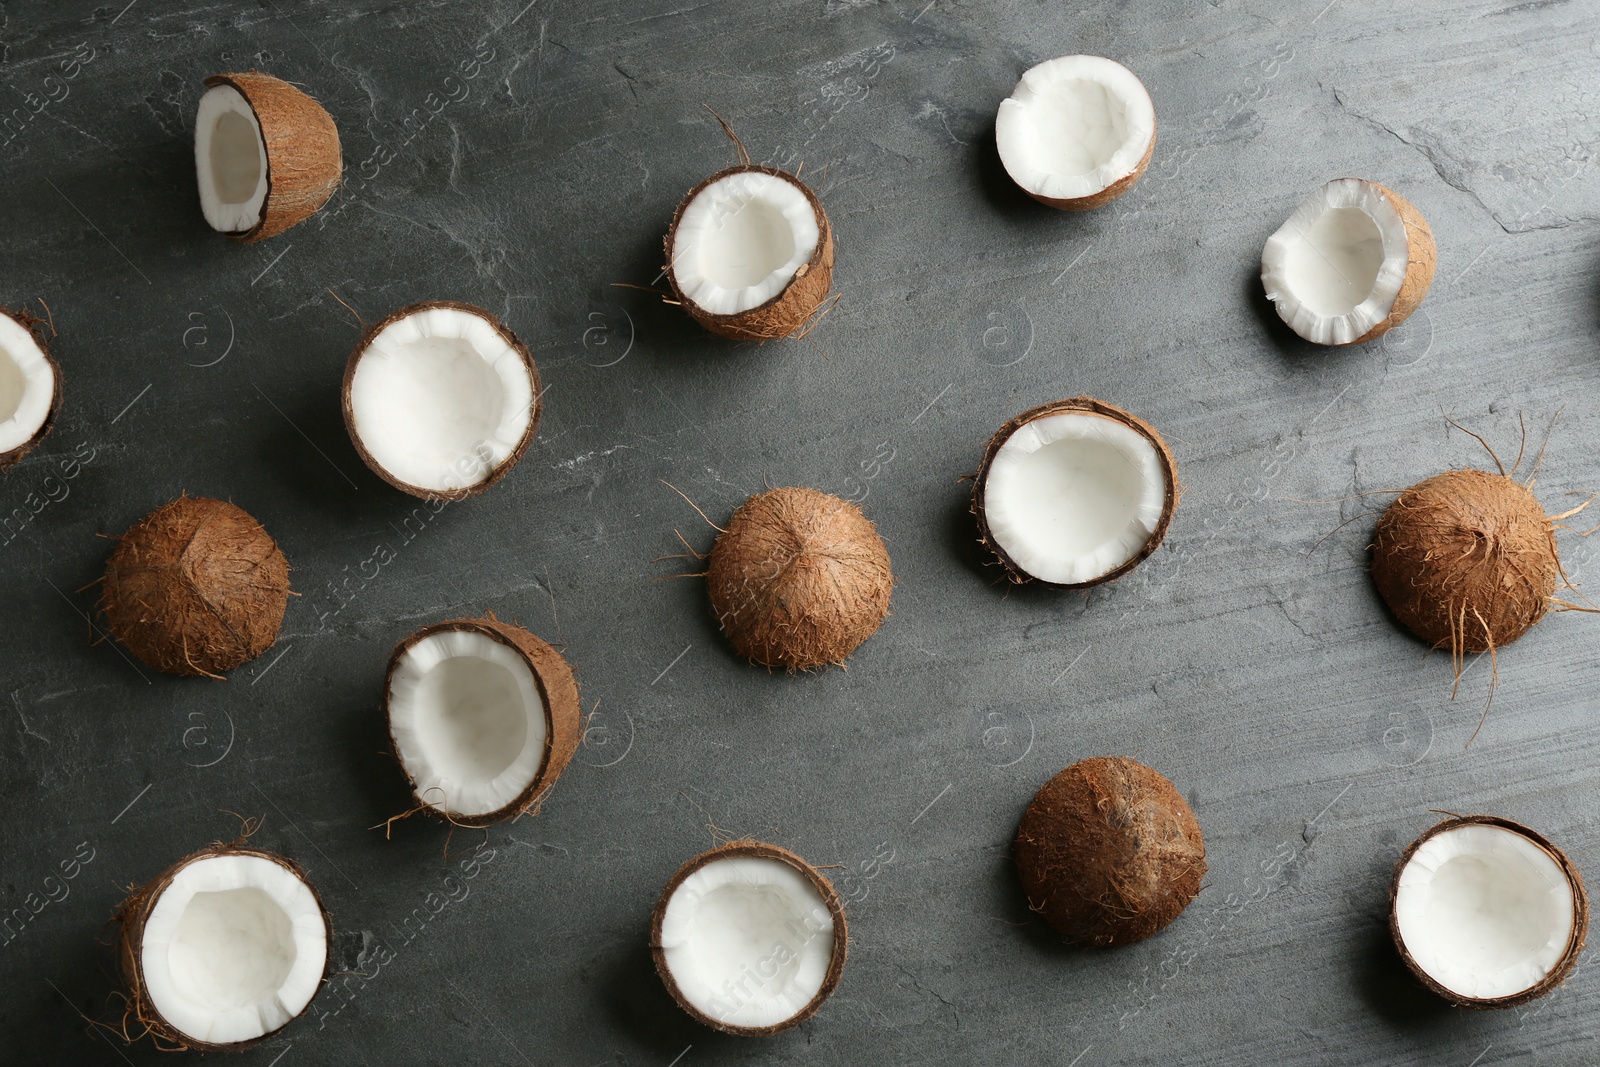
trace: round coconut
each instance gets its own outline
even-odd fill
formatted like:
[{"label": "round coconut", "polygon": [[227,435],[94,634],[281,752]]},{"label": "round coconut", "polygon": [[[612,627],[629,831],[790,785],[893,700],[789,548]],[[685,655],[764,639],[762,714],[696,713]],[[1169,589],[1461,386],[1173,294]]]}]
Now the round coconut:
[{"label": "round coconut", "polygon": [[1266,295],[1287,325],[1305,340],[1324,345],[1360,344],[1372,341],[1406,320],[1418,307],[1428,291],[1436,269],[1437,251],[1430,227],[1415,206],[1390,188],[1362,179],[1344,178],[1331,181],[1308,197],[1263,246],[1260,274]]},{"label": "round coconut", "polygon": [[1165,776],[1123,757],[1098,757],[1081,760],[1057,774],[1038,791],[1023,815],[1015,840],[1014,861],[1031,909],[1073,943],[1089,946],[1121,946],[1148,938],[1173,921],[1199,892],[1207,868],[1202,833],[1189,804]]},{"label": "round coconut", "polygon": [[1507,476],[1475,469],[1458,469],[1430,477],[1402,492],[1379,518],[1371,550],[1371,573],[1379,592],[1397,619],[1430,646],[1451,649],[1453,655],[1489,651],[1515,641],[1545,616],[1562,575],[1552,522],[1529,488]]},{"label": "round coconut", "polygon": [[[544,392],[532,351],[493,312],[457,301],[420,301],[397,310],[362,335],[346,363],[341,391],[345,426],[363,463],[390,486],[428,501],[459,501],[476,495],[508,475],[539,433],[539,420],[544,412]],[[404,357],[390,359],[368,395],[358,395],[358,376],[368,355],[378,354],[372,343],[392,327],[401,335],[394,344]],[[382,438],[363,435],[363,417],[398,419]],[[422,455],[417,474],[406,478],[393,467]],[[466,350],[474,351],[481,363],[463,363]],[[503,357],[513,361],[511,369],[499,365]]]},{"label": "round coconut", "polygon": [[706,578],[712,609],[735,651],[756,664],[803,671],[841,662],[878,629],[888,614],[893,583],[888,552],[873,524],[855,504],[810,488],[777,488],[753,496],[737,509],[711,550]]},{"label": "round coconut", "polygon": [[[835,253],[831,224],[818,198],[798,177],[776,168],[744,163],[716,173],[693,188],[675,210],[665,241],[666,276],[674,298],[698,324],[716,335],[740,341],[768,341],[803,333],[821,310],[829,294]],[[702,305],[690,293],[685,277],[690,241],[680,241],[680,227],[691,208],[702,195],[750,176],[762,177],[795,190],[808,206],[817,234],[811,256],[794,267],[774,294],[753,306],[723,313]],[[742,207],[728,208],[718,204],[710,208],[708,223],[712,228],[726,228],[729,219],[737,217]]]},{"label": "round coconut", "polygon": [[[0,404],[5,404],[7,399],[14,399],[15,403],[6,405],[11,409],[0,413],[0,427],[17,416],[33,389],[49,389],[48,401],[41,399],[42,419],[31,431],[18,427],[18,434],[27,434],[26,438],[8,448],[0,447],[0,472],[6,471],[35,449],[52,429],[61,404],[62,378],[60,367],[51,354],[43,329],[44,321],[25,311],[16,311],[0,306],[0,317],[9,320],[0,331]],[[12,343],[24,349],[33,348],[36,352],[23,351],[21,358],[30,362],[43,358],[36,375],[29,374],[7,348]],[[48,378],[45,382],[33,383],[29,380],[35,376]]]},{"label": "round coconut", "polygon": [[342,180],[342,153],[337,127],[329,113],[313,98],[290,83],[269,74],[255,71],[213,75],[204,81],[208,89],[226,85],[244,97],[258,127],[265,154],[266,193],[259,216],[250,227],[227,235],[245,244],[279,235],[315,214],[332,196]]},{"label": "round coconut", "polygon": [[[181,859],[120,903],[111,918],[117,925],[117,955],[128,990],[128,1014],[166,1051],[201,1051],[205,1053],[237,1053],[267,1039],[305,1013],[333,966],[333,923],[317,889],[294,860],[238,843],[209,846]],[[175,924],[163,919],[159,938],[166,955],[183,955],[185,968],[199,971],[186,982],[151,975],[146,934],[164,894],[194,866],[216,862],[254,864],[254,876],[234,883],[217,877],[197,878],[198,885],[186,886],[190,901],[199,895],[217,901],[236,894],[263,893],[258,881],[274,881],[295,889],[291,900],[300,911],[280,918],[259,899],[237,898],[243,914],[231,919],[226,905],[214,905],[193,916],[188,930],[182,929],[187,913]],[[249,990],[225,989],[234,977],[227,973],[227,952],[262,952],[275,934],[310,943],[304,961],[297,949],[285,954],[297,985],[316,983],[293,998],[305,1003],[284,1006],[281,989],[259,990],[259,967]],[[181,1027],[162,1011],[162,1003],[197,1014],[252,1014],[261,1033],[241,1040],[209,1040]],[[215,1003],[238,992],[247,1003]],[[322,966],[314,959],[318,933],[322,944]]]},{"label": "round coconut", "polygon": [[[1084,395],[1036,406],[1009,420],[990,438],[973,481],[971,511],[976,519],[980,544],[994,555],[1010,581],[1066,589],[1092,587],[1121,577],[1151,555],[1166,537],[1179,501],[1180,487],[1175,459],[1164,439],[1148,422],[1114,405]],[[1022,542],[1060,540],[1060,525],[1067,515],[1046,516],[1045,524],[1035,524],[1034,536],[1009,538],[995,528],[989,495],[997,464],[1016,448],[1015,441],[1024,443],[1027,454],[1042,455],[1052,449],[1062,450],[1060,469],[1040,468],[1031,478],[1014,480],[1014,491],[1027,501],[1057,500],[1083,514],[1093,505],[1105,506],[1122,519],[1099,528],[1103,536],[1079,547],[1085,566],[1058,571],[1059,579],[1044,578],[1045,567],[1018,559]],[[1093,472],[1105,463],[1075,458],[1071,452],[1084,444],[1108,456],[1111,448],[1122,452],[1126,463],[1111,476]],[[1037,433],[1040,426],[1082,426],[1051,441]],[[1085,485],[1087,495],[1078,500],[1074,483]],[[1117,483],[1133,488],[1118,495]]]},{"label": "round coconut", "polygon": [[109,559],[103,580],[100,604],[112,635],[146,663],[168,673],[217,677],[264,653],[277,639],[289,595],[288,565],[278,545],[253,517],[232,503],[201,497],[182,496],[150,513],[120,538]]},{"label": "round coconut", "polygon": [[[522,627],[500,621],[491,614],[485,617],[456,619],[429,625],[401,641],[392,653],[385,676],[384,697],[385,715],[390,727],[391,751],[403,771],[418,809],[461,826],[487,826],[535,810],[571,760],[583,735],[579,690],[571,667],[554,647]],[[520,765],[527,780],[517,780],[504,803],[486,810],[456,811],[441,791],[420,785],[418,779],[430,753],[426,744],[402,743],[402,732],[396,729],[397,682],[412,650],[443,635],[477,635],[493,643],[491,655],[509,654],[529,671],[543,717],[542,739],[535,733],[529,759]],[[482,748],[495,734],[496,722],[481,718],[497,698],[494,690],[440,691],[441,708],[428,711],[434,721],[453,720],[452,740],[468,751]],[[475,661],[478,668],[452,680],[458,685],[471,686],[483,678],[485,664],[494,662],[464,641],[464,647],[443,649],[431,657],[439,662],[463,658]],[[487,777],[518,773],[508,759]],[[461,779],[463,765],[458,758],[454,775]],[[440,680],[441,690],[448,690],[447,680]],[[408,732],[413,737],[420,731],[414,726]]]},{"label": "round coconut", "polygon": [[[653,912],[650,945],[656,969],[669,994],[684,1011],[701,1024],[721,1032],[741,1036],[765,1036],[787,1030],[813,1017],[839,984],[848,952],[849,937],[843,902],[830,881],[818,870],[793,852],[778,846],[746,839],[727,843],[702,853],[684,864],[667,883]],[[785,1018],[762,1027],[738,1025],[714,1016],[693,1002],[674,975],[663,933],[670,902],[686,880],[711,864],[728,859],[747,859],[778,862],[792,867],[820,898],[831,919],[831,934],[828,944],[828,957],[816,991],[807,1002]],[[797,924],[791,919],[778,929],[762,931],[759,949],[770,953],[776,944],[791,952],[798,947],[788,944]],[[747,991],[752,979],[759,987],[765,977],[758,966],[740,968],[741,975],[729,986],[743,985]],[[812,927],[801,922],[801,941],[809,939]]]},{"label": "round coconut", "polygon": [[[1572,974],[1589,933],[1589,898],[1581,874],[1562,850],[1520,822],[1476,814],[1450,817],[1411,842],[1395,866],[1394,880],[1389,882],[1389,932],[1402,959],[1418,981],[1459,1008],[1515,1008],[1548,993]],[[1441,879],[1450,881],[1444,907],[1429,896]],[[1462,992],[1462,984],[1492,989],[1491,996]],[[1477,837],[1438,849],[1442,840]],[[1564,884],[1565,893],[1555,895],[1552,877]],[[1509,835],[1513,848],[1495,842]],[[1410,893],[1420,893],[1419,902],[1405,901]],[[1520,970],[1535,981],[1517,981]],[[1485,951],[1485,938],[1498,942]]]}]

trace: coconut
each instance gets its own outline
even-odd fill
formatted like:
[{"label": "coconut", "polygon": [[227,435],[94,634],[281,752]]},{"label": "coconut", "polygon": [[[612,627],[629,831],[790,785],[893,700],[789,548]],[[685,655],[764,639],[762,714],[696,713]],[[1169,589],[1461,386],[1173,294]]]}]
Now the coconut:
[{"label": "coconut", "polygon": [[268,74],[253,72],[218,74],[206,79],[196,119],[195,150],[200,203],[209,226],[245,244],[278,235],[315,214],[336,191],[342,176],[341,146],[334,121],[318,102],[295,86]]},{"label": "coconut", "polygon": [[1433,279],[1437,256],[1432,232],[1419,210],[1398,194],[1374,182],[1345,177],[1331,181],[1309,197],[1267,241],[1262,252],[1261,275],[1267,298],[1273,302],[1280,317],[1303,339],[1322,345],[1360,344],[1373,340],[1407,319],[1421,303]]},{"label": "coconut", "polygon": [[732,339],[764,341],[802,334],[822,311],[829,292],[834,261],[834,246],[830,222],[815,194],[797,177],[779,169],[746,163],[716,173],[690,191],[675,211],[665,242],[666,275],[674,297],[695,320],[712,333]]},{"label": "coconut", "polygon": [[994,554],[1011,580],[1064,588],[1085,588],[1118,578],[1152,554],[1165,537],[1178,502],[1178,480],[1173,455],[1161,436],[1147,423],[1124,410],[1089,397],[1077,397],[1035,407],[1011,419],[991,437],[974,481],[971,509],[977,520],[980,542]]},{"label": "coconut", "polygon": [[996,121],[996,143],[1004,168],[1020,188],[1044,204],[1067,210],[1086,210],[1103,206],[1126,192],[1142,176],[1154,152],[1156,122],[1152,100],[1140,79],[1124,66],[1110,59],[1088,55],[1071,55],[1042,62],[1025,72],[1010,96],[1001,103]]},{"label": "coconut", "polygon": [[26,313],[0,307],[0,471],[7,470],[35,448],[52,428],[61,401],[61,375],[59,366],[51,356],[38,319]]},{"label": "coconut", "polygon": [[332,928],[320,896],[296,862],[240,844],[218,845],[200,850],[174,864],[122,902],[114,916],[121,967],[128,989],[128,1012],[157,1042],[175,1050],[234,1051],[246,1049],[281,1029],[307,1009],[328,973]]},{"label": "coconut", "polygon": [[1588,916],[1587,897],[1579,871],[1559,848],[1526,826],[1495,816],[1471,815],[1446,819],[1414,841],[1398,861],[1390,890],[1390,931],[1403,962],[1426,987],[1456,1006],[1482,1009],[1518,1006],[1550,992],[1572,973],[1585,942]]},{"label": "coconut", "polygon": [[803,670],[840,663],[877,630],[889,612],[892,577],[888,553],[872,522],[851,502],[808,488],[777,488],[751,497],[737,510],[711,550],[706,576],[711,605],[724,632],[739,655],[764,666]]},{"label": "coconut", "polygon": [[406,775],[419,808],[461,825],[484,826],[522,814],[538,805],[572,758],[582,734],[578,688],[571,667],[553,647],[521,627],[499,621],[491,615],[481,619],[457,619],[427,626],[399,643],[391,656],[385,680],[385,708],[394,754]]},{"label": "coconut", "polygon": [[1079,761],[1057,774],[1037,792],[1023,815],[1015,840],[1015,864],[1031,909],[1071,942],[1091,946],[1123,945],[1146,939],[1174,921],[1199,891],[1207,869],[1202,832],[1189,805],[1167,777],[1134,761],[1120,757],[1097,757]]},{"label": "coconut", "polygon": [[1562,577],[1554,531],[1556,519],[1548,517],[1529,487],[1505,475],[1474,469],[1457,469],[1425,479],[1400,494],[1378,520],[1372,550],[1371,572],[1378,590],[1397,619],[1434,648],[1448,647],[1458,662],[1463,653],[1493,651],[1516,640],[1544,617]]},{"label": "coconut", "polygon": [[479,493],[508,474],[535,437],[542,412],[542,390],[538,371],[528,347],[492,313],[471,305],[450,301],[426,301],[400,308],[367,331],[349,358],[343,384],[343,408],[346,425],[358,453],[372,470],[395,488],[426,499],[454,501]]},{"label": "coconut", "polygon": [[262,654],[277,638],[289,595],[288,565],[278,545],[253,517],[232,503],[201,497],[181,496],[146,516],[124,534],[111,554],[102,583],[101,607],[113,636],[147,664],[168,673],[217,677]]},{"label": "coconut", "polygon": [[743,839],[714,848],[690,860],[669,880],[652,915],[651,949],[658,974],[675,1001],[696,1021],[722,1032],[741,1036],[763,1036],[789,1029],[812,1017],[838,984],[847,955],[848,935],[842,900],[824,875],[797,855],[777,846]]}]

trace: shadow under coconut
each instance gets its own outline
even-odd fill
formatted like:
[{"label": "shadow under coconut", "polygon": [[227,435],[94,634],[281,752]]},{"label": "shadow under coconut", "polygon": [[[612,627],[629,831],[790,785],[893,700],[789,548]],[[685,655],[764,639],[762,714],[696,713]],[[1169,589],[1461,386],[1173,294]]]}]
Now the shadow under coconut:
[{"label": "shadow under coconut", "polygon": [[671,998],[657,973],[649,947],[649,924],[640,924],[635,935],[607,947],[609,958],[601,961],[598,970],[598,1004],[606,1023],[622,1031],[639,1043],[655,1049],[666,1063],[681,1052],[686,1045],[706,1046],[740,1041],[694,1022]]},{"label": "shadow under coconut", "polygon": [[988,586],[995,597],[1002,600],[1015,599],[1023,603],[1062,611],[1064,602],[1073,606],[1073,613],[1080,613],[1084,604],[1084,590],[1061,589],[1034,582],[1016,583],[1011,581],[993,553],[980,542],[975,518],[971,512],[971,496],[966,493],[948,505],[945,513],[944,538],[951,557],[965,570]]},{"label": "shadow under coconut", "polygon": [[[714,335],[696,323],[682,307],[666,303],[671,298],[671,290],[664,273],[666,258],[663,242],[671,218],[670,213],[662,221],[659,229],[649,228],[621,264],[619,281],[628,285],[605,287],[606,295],[627,309],[633,320],[635,339],[653,352],[669,358],[740,358],[761,346],[754,342],[740,342]],[[632,286],[642,286],[660,292],[648,292]]]},{"label": "shadow under coconut", "polygon": [[402,494],[373,474],[357,454],[343,420],[338,387],[305,390],[310,396],[273,396],[271,390],[263,389],[257,407],[264,429],[259,445],[260,465],[270,476],[296,493],[305,502],[345,524],[377,520],[399,510],[400,501],[423,502]]},{"label": "shadow under coconut", "polygon": [[[407,785],[404,771],[392,754],[390,737],[380,702],[381,673],[388,661],[384,658],[373,662],[373,700],[371,704],[347,710],[338,723],[336,737],[348,777],[364,807],[357,814],[363,826],[376,826],[414,807],[415,802]],[[409,820],[439,826],[441,836],[449,826],[420,812]]]},{"label": "shadow under coconut", "polygon": [[1384,915],[1377,920],[1369,922],[1352,948],[1354,956],[1351,972],[1358,996],[1374,1013],[1395,1026],[1410,1029],[1441,1029],[1447,1026],[1453,1027],[1464,1010],[1454,1008],[1424,987],[1408,970],[1395,947]]},{"label": "shadow under coconut", "polygon": [[1075,957],[1096,951],[1073,944],[1051,927],[1030,907],[1009,847],[996,861],[995,888],[1001,913],[995,917],[1002,932],[997,935],[1010,941],[1021,941],[1036,953],[1054,958]]}]

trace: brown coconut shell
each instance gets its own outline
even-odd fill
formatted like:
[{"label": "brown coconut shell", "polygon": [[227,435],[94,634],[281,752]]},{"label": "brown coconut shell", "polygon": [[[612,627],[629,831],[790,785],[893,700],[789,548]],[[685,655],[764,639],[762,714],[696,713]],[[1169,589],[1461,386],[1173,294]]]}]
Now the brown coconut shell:
[{"label": "brown coconut shell", "polygon": [[887,549],[872,523],[855,504],[810,488],[777,488],[753,496],[737,509],[711,550],[706,578],[712,609],[736,653],[757,664],[794,670],[807,670],[841,662],[878,629],[888,614],[893,581]]},{"label": "brown coconut shell", "polygon": [[1072,211],[1085,211],[1101,207],[1113,201],[1128,191],[1144,174],[1152,157],[1156,139],[1156,127],[1153,123],[1150,143],[1145,152],[1131,172],[1098,192],[1077,198],[1052,198],[1024,189],[1027,194],[1039,202],[1058,209]]},{"label": "brown coconut shell", "polygon": [[532,809],[537,815],[537,807],[574,756],[582,735],[582,714],[578,687],[571,667],[555,648],[523,627],[497,620],[492,613],[483,618],[460,618],[426,626],[395,645],[385,674],[384,691],[385,718],[388,722],[392,678],[406,652],[420,640],[441,632],[464,630],[486,635],[513,649],[529,665],[545,707],[546,731],[544,759],[538,772],[525,789],[509,804],[492,812],[474,815],[446,812],[421,795],[402,759],[390,729],[391,753],[399,765],[416,802],[416,808],[459,826],[482,827],[516,817]]},{"label": "brown coconut shell", "polygon": [[217,677],[264,653],[278,637],[289,594],[288,565],[278,545],[253,517],[232,503],[201,497],[181,496],[147,515],[120,538],[107,563],[100,604],[112,635],[148,665],[169,673]]},{"label": "brown coconut shell", "polygon": [[265,144],[267,163],[267,192],[260,219],[248,230],[227,235],[244,244],[276,236],[314,215],[332,197],[342,179],[342,152],[337,128],[331,116],[316,100],[292,84],[260,71],[212,75],[204,81],[207,88],[228,84],[244,97],[258,122]]},{"label": "brown coconut shell", "polygon": [[[1586,891],[1580,872],[1561,849],[1533,830],[1517,822],[1490,815],[1455,816],[1432,827],[1412,842],[1397,862],[1389,888],[1389,930],[1399,955],[1410,971],[1424,986],[1456,1007],[1476,1009],[1493,1009],[1519,1006],[1544,995],[1560,985],[1573,972],[1586,941],[1589,909]],[[1565,951],[1543,980],[1523,992],[1500,998],[1479,998],[1465,997],[1439,984],[1418,965],[1402,938],[1395,909],[1401,874],[1420,846],[1439,833],[1466,825],[1490,825],[1506,829],[1523,836],[1549,855],[1558,865],[1573,889],[1574,907],[1573,930]]]},{"label": "brown coconut shell", "polygon": [[[990,438],[973,481],[973,492],[970,509],[977,522],[980,544],[992,554],[1014,584],[1032,583],[1045,587],[1067,589],[1087,588],[1115,580],[1134,568],[1157,549],[1167,534],[1179,500],[1180,488],[1175,459],[1168,445],[1150,424],[1121,408],[1087,396],[1080,396],[1041,405],[1028,410],[1008,421]],[[1063,413],[1096,415],[1122,424],[1142,435],[1156,449],[1165,476],[1166,486],[1162,515],[1155,529],[1140,551],[1119,567],[1088,582],[1067,584],[1050,582],[1034,577],[1004,551],[994,538],[987,520],[984,498],[990,467],[1000,448],[1023,426],[1039,419]]]},{"label": "brown coconut shell", "polygon": [[[709,850],[686,862],[666,884],[652,915],[650,946],[656,970],[668,992],[679,1006],[696,1021],[719,1032],[740,1036],[766,1036],[790,1029],[814,1016],[839,983],[848,953],[848,930],[843,901],[829,880],[816,868],[791,851],[778,846],[743,838]],[[779,860],[795,868],[822,896],[833,923],[832,954],[822,985],[811,1001],[796,1014],[781,1022],[765,1027],[739,1027],[711,1018],[692,1005],[683,995],[668,967],[662,943],[662,928],[668,903],[683,881],[696,871],[716,860],[740,857]]]},{"label": "brown coconut shell", "polygon": [[[544,391],[535,361],[528,347],[495,314],[471,304],[447,300],[431,300],[414,303],[396,310],[367,330],[350,355],[342,382],[342,407],[345,424],[355,449],[365,464],[386,483],[410,495],[429,500],[458,501],[481,493],[504,477],[522,457],[536,436],[542,413]],[[533,394],[532,411],[527,429],[510,454],[481,482],[456,490],[436,491],[412,485],[396,477],[384,468],[365,446],[357,430],[351,399],[351,390],[357,366],[376,336],[395,321],[434,309],[447,309],[476,315],[488,323],[521,358],[528,371]]]},{"label": "brown coconut shell", "polygon": [[[287,870],[309,889],[321,912],[328,937],[328,951],[323,976],[326,983],[333,961],[333,926],[322,897],[301,866],[291,859],[240,843],[218,843],[199,850],[171,865],[149,883],[133,891],[115,910],[112,921],[117,924],[115,940],[121,972],[127,988],[127,1016],[133,1020],[166,1051],[244,1051],[279,1033],[282,1027],[254,1039],[235,1043],[212,1043],[184,1034],[164,1018],[149,999],[142,964],[142,943],[146,923],[163,893],[181,871],[197,861],[219,856],[255,856],[275,863]],[[314,998],[294,1018],[304,1015]]]},{"label": "brown coconut shell", "polygon": [[1362,344],[1376,339],[1406,320],[1421,304],[1431,285],[1437,266],[1437,250],[1431,229],[1419,210],[1399,194],[1378,183],[1362,180],[1389,202],[1397,211],[1405,226],[1408,254],[1407,267],[1401,287],[1387,315],[1383,320],[1349,344]]},{"label": "brown coconut shell", "polygon": [[0,454],[0,473],[6,472],[39,445],[53,427],[61,405],[62,389],[62,375],[60,366],[50,352],[49,343],[41,327],[45,322],[25,311],[15,311],[0,305],[0,314],[12,319],[33,337],[51,370],[53,378],[51,405],[43,423],[30,439],[15,448]]},{"label": "brown coconut shell", "polygon": [[1168,779],[1144,765],[1123,757],[1094,757],[1071,765],[1040,788],[1024,813],[1015,839],[1014,860],[1031,909],[1074,944],[1113,947],[1147,939],[1173,921],[1199,892],[1207,869],[1202,832],[1188,803]]},{"label": "brown coconut shell", "polygon": [[[831,224],[818,198],[798,177],[777,168],[745,163],[718,172],[694,187],[676,207],[664,244],[666,276],[674,298],[703,327],[714,334],[739,341],[764,341],[784,338],[803,332],[822,308],[830,291],[835,252]],[[802,192],[814,211],[819,231],[818,243],[809,262],[801,265],[784,289],[761,305],[735,314],[718,314],[707,311],[684,294],[676,279],[674,250],[679,222],[686,209],[707,187],[731,175],[752,171],[785,180]]]},{"label": "brown coconut shell", "polygon": [[1529,488],[1507,476],[1475,469],[1458,469],[1430,477],[1402,492],[1379,518],[1371,548],[1371,571],[1375,586],[1397,619],[1431,647],[1451,649],[1453,655],[1490,651],[1515,641],[1545,616],[1562,575],[1553,524]]}]

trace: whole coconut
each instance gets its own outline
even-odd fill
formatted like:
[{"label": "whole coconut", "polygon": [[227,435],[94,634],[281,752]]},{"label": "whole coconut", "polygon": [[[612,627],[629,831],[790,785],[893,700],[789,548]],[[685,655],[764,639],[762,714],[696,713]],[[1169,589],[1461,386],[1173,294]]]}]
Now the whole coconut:
[{"label": "whole coconut", "polygon": [[1015,841],[1015,864],[1031,908],[1071,942],[1089,946],[1123,945],[1146,939],[1173,921],[1199,892],[1207,868],[1201,831],[1190,806],[1167,778],[1135,761],[1120,757],[1096,757],[1077,762],[1056,775],[1037,792],[1022,818]]},{"label": "whole coconut", "polygon": [[879,628],[889,611],[892,580],[889,555],[872,522],[851,502],[808,488],[777,488],[751,497],[738,509],[710,552],[707,580],[711,603],[722,629],[738,653],[755,663],[797,670],[841,662]]},{"label": "whole coconut", "polygon": [[1529,488],[1508,476],[1475,469],[1458,469],[1430,477],[1401,493],[1379,519],[1372,548],[1371,574],[1379,592],[1398,620],[1433,647],[1449,647],[1454,654],[1489,651],[1515,641],[1543,618],[1562,576],[1552,522]]},{"label": "whole coconut", "polygon": [[149,665],[174,674],[217,677],[262,654],[277,638],[289,595],[288,566],[280,548],[252,516],[231,503],[207,498],[182,496],[152,512],[123,535],[108,562],[103,582],[101,605],[113,636]]}]

